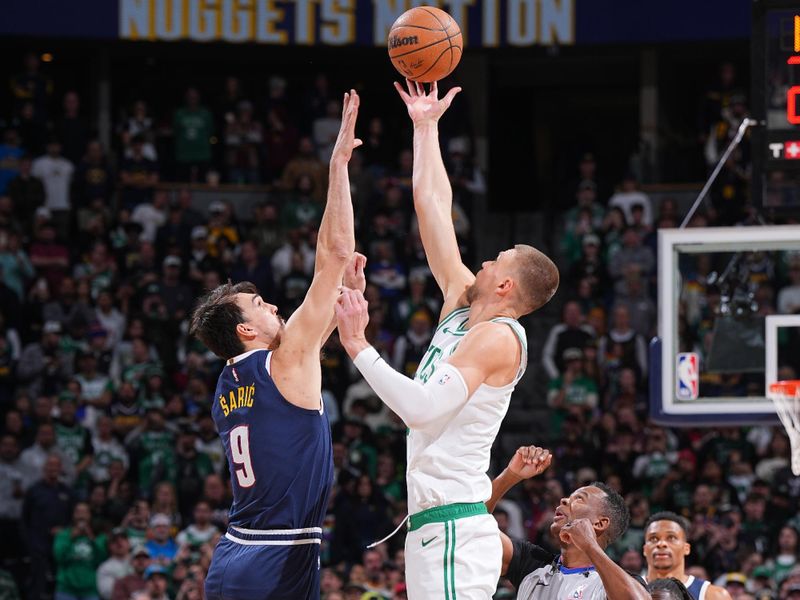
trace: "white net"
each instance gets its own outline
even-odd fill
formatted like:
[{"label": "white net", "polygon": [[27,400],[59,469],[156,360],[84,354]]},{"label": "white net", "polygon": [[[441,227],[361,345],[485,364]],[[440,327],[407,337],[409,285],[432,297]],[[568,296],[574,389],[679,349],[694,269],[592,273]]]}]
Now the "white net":
[{"label": "white net", "polygon": [[800,476],[800,381],[780,381],[770,385],[770,397],[774,404],[778,415],[789,437],[791,448],[791,468],[795,476]]}]

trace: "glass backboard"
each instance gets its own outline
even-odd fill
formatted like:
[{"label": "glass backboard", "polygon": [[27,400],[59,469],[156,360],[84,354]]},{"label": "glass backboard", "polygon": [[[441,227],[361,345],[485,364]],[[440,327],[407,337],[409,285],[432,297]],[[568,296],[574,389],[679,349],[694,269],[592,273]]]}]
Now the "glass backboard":
[{"label": "glass backboard", "polygon": [[800,379],[800,239],[800,226],[725,227],[659,231],[658,289],[659,299],[659,336],[652,345],[653,375],[651,379],[651,416],[658,422],[680,425],[719,425],[741,423],[776,422],[777,418],[766,392],[767,385],[778,378]]}]

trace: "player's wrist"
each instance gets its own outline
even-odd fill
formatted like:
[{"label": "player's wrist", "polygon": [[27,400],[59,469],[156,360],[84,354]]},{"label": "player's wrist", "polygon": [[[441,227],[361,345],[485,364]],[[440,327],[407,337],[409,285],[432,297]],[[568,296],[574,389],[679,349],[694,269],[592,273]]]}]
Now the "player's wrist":
[{"label": "player's wrist", "polygon": [[425,132],[427,131],[434,132],[438,132],[438,118],[427,117],[419,120],[414,120],[413,125],[415,131]]},{"label": "player's wrist", "polygon": [[366,339],[363,334],[361,335],[355,335],[343,337],[340,337],[340,341],[345,350],[352,359],[356,359],[361,352],[370,349],[374,350]]}]

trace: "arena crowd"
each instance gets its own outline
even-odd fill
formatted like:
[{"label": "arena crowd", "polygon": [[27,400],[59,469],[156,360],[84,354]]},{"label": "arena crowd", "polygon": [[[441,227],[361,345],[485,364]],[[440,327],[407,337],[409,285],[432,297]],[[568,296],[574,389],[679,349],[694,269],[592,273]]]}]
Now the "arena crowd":
[{"label": "arena crowd", "polygon": [[[281,76],[270,77],[266,93],[251,97],[235,76],[221,81],[219,96],[205,98],[189,87],[170,114],[151,115],[147,98],[131,98],[116,123],[113,148],[104,148],[77,92],[56,89],[32,54],[8,90],[14,109],[5,118],[0,156],[0,515],[0,598],[150,600],[202,598],[202,584],[216,540],[226,527],[230,496],[226,460],[208,411],[221,362],[187,333],[187,319],[197,298],[226,280],[251,281],[288,316],[301,302],[313,275],[315,235],[324,206],[328,160],[339,126],[340,103],[337,90],[321,75],[306,89],[293,89]],[[600,479],[624,495],[631,512],[631,529],[609,551],[629,572],[643,572],[643,527],[650,513],[672,510],[691,519],[689,566],[729,590],[733,598],[793,598],[800,590],[800,481],[790,473],[788,440],[780,428],[665,429],[648,422],[646,345],[656,328],[655,230],[676,225],[682,217],[675,202],[652,203],[630,172],[612,186],[602,171],[602,148],[579,158],[574,180],[564,184],[561,247],[550,249],[562,263],[562,321],[554,325],[535,366],[548,374],[549,438],[529,440],[552,451],[554,464],[543,476],[521,483],[494,512],[503,532],[556,551],[548,528],[559,500],[578,485]],[[359,377],[333,334],[323,353],[324,401],[333,429],[336,481],[324,527],[322,588],[324,600],[405,599],[402,533],[370,551],[364,547],[389,533],[405,517],[405,428]],[[412,216],[410,143],[389,132],[380,114],[364,112],[358,131],[365,143],[350,165],[360,250],[368,256],[369,339],[398,370],[412,376],[432,336],[441,306]],[[455,192],[454,219],[464,257],[473,261],[472,205],[487,189],[464,129],[446,135],[446,163]],[[724,73],[704,103],[699,131],[710,163],[721,150],[746,104]],[[748,222],[746,144],[714,189],[712,207],[698,214],[692,225]],[[192,197],[203,186],[264,186],[264,197],[246,214],[223,198],[199,210]],[[799,258],[786,255],[776,269],[775,302],[800,296]],[[714,312],[704,289],[695,289],[692,326],[699,341]],[[496,598],[513,598],[513,589],[502,580]]]}]

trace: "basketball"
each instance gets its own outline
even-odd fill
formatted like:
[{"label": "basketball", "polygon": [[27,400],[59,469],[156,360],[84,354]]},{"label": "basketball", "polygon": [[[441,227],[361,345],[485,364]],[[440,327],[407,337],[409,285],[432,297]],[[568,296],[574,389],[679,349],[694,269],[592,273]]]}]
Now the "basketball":
[{"label": "basketball", "polygon": [[388,38],[388,50],[390,59],[395,67],[405,78],[423,83],[429,83],[443,79],[453,71],[460,61],[463,45],[460,27],[450,15],[439,8],[423,6],[410,9],[401,15],[392,25]]}]

